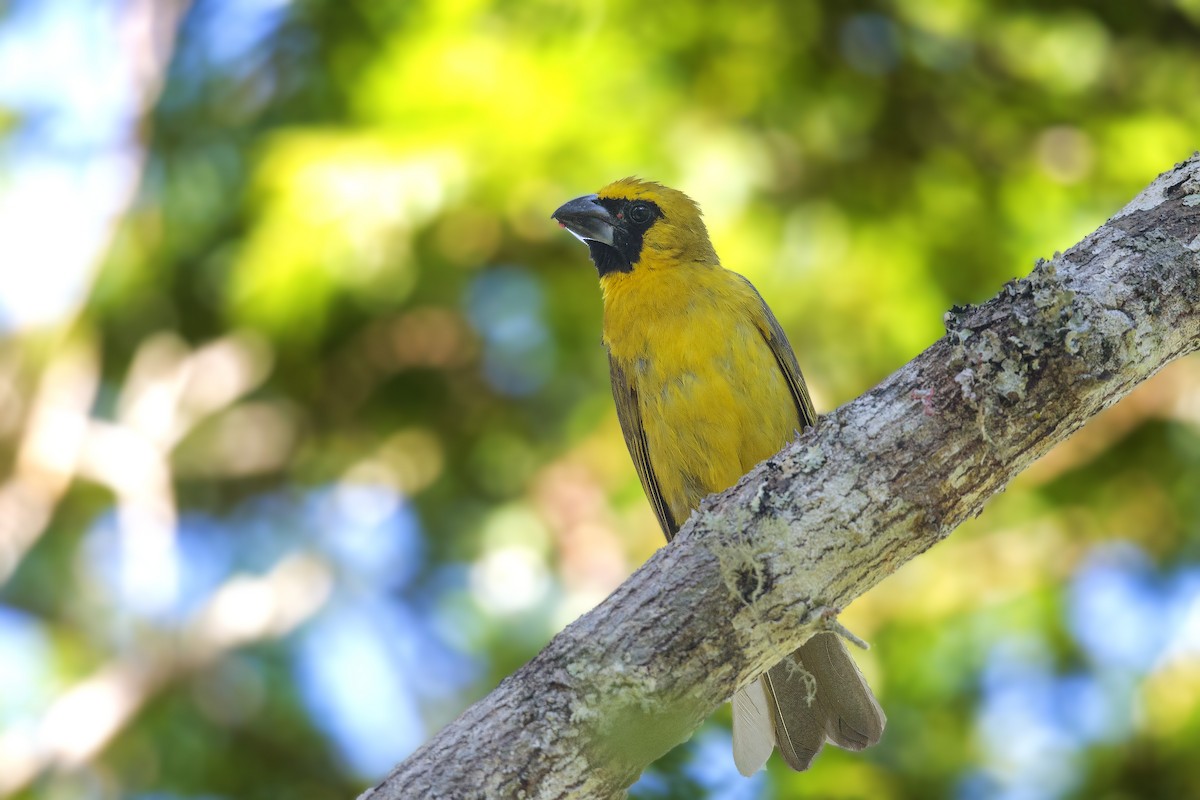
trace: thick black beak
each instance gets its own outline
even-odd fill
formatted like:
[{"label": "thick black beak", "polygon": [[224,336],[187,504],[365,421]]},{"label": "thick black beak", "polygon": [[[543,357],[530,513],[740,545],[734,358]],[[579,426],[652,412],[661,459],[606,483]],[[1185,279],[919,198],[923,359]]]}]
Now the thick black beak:
[{"label": "thick black beak", "polygon": [[582,241],[596,241],[610,246],[613,245],[614,220],[610,212],[598,202],[597,195],[593,194],[574,199],[561,206],[551,215],[559,224]]}]

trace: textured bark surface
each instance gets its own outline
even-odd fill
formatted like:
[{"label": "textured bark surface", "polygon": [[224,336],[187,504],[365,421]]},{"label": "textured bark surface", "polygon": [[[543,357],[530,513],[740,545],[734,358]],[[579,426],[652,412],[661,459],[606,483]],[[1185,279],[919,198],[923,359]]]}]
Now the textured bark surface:
[{"label": "textured bark surface", "polygon": [[953,309],[945,315],[946,335],[870,392],[822,418],[819,425],[722,494],[708,499],[671,544],[661,549],[601,605],[566,628],[542,652],[430,740],[363,798],[619,797],[648,764],[684,739],[741,685],[803,642],[839,610],[913,557],[944,538],[1030,463],[1173,359],[1200,348],[1200,158],[1199,154],[1164,174],[1100,229],[980,306]]}]

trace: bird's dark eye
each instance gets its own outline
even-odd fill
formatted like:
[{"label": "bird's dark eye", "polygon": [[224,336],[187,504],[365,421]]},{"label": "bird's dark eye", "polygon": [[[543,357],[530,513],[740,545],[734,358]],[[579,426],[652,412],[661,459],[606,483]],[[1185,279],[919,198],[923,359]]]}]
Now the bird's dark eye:
[{"label": "bird's dark eye", "polygon": [[640,225],[649,222],[652,218],[653,214],[648,204],[641,202],[635,202],[630,205],[627,210],[626,215],[630,222]]}]

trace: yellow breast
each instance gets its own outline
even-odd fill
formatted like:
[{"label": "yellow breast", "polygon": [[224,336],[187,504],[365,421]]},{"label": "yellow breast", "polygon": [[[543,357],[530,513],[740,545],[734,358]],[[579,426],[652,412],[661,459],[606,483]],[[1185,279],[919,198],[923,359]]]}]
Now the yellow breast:
[{"label": "yellow breast", "polygon": [[764,317],[760,299],[741,277],[719,266],[697,266],[684,269],[643,270],[606,276],[602,284],[604,295],[604,342],[636,388],[649,457],[671,515],[681,523],[706,495],[728,488],[757,463],[779,450],[800,428],[796,407],[786,381],[762,333]]}]

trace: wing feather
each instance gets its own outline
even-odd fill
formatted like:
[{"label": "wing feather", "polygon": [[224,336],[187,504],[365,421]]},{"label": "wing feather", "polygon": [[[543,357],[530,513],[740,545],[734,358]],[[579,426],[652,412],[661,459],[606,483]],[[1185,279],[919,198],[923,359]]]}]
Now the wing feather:
[{"label": "wing feather", "polygon": [[794,352],[781,326],[769,307],[753,286],[746,281],[761,307],[762,315],[761,319],[757,320],[760,332],[775,358],[788,384],[796,406],[801,426],[808,427],[815,425],[817,416]]},{"label": "wing feather", "polygon": [[645,492],[668,541],[673,538],[679,526],[672,516],[661,490],[649,457],[648,447],[642,421],[637,390],[619,363],[610,355],[609,359],[611,384],[619,422],[628,448]]}]

